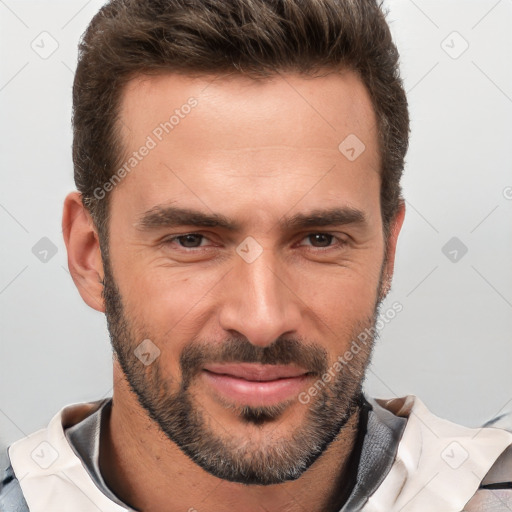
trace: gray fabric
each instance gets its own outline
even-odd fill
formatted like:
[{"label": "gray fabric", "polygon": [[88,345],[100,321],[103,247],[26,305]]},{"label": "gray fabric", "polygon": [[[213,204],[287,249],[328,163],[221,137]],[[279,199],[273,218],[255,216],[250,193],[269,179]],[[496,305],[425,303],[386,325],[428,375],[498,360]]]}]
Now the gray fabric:
[{"label": "gray fabric", "polygon": [[482,427],[491,427],[504,429],[512,432],[512,406],[510,406],[504,411],[503,411],[497,416],[486,422]]},{"label": "gray fabric", "polygon": [[[399,418],[384,409],[375,402],[371,400],[365,402],[366,414],[360,428],[361,445],[356,452],[354,485],[348,499],[340,512],[357,512],[363,507],[369,497],[378,487],[389,471],[394,460],[400,438],[407,422],[406,418]],[[66,430],[65,434],[72,449],[81,460],[84,467],[97,487],[114,502],[130,511],[136,512],[118,499],[106,485],[100,471],[98,461],[101,427],[108,418],[113,400],[109,398],[102,401],[95,412],[82,421]],[[28,512],[28,507],[23,497],[19,483],[10,466],[0,482],[0,512]]]},{"label": "gray fabric", "polygon": [[[357,512],[364,506],[370,496],[378,487],[389,471],[394,461],[399,441],[407,422],[406,418],[401,418],[394,415],[380,406],[374,400],[367,400],[365,405],[369,411],[366,422],[359,427],[364,429],[364,434],[359,461],[356,461],[357,473],[355,479],[355,484],[349,497],[340,512]],[[101,424],[108,416],[111,406],[111,399],[106,399],[97,411],[78,424],[66,430],[66,436],[76,454],[82,460],[87,471],[99,489],[117,504],[126,507],[112,492],[106,485],[101,475],[98,464],[99,444],[99,435]]]},{"label": "gray fabric", "polygon": [[[359,440],[361,445],[354,452],[356,459],[353,466],[356,473],[352,490],[340,512],[356,512],[360,511],[385,478],[394,462],[400,440],[407,422],[406,418],[397,417],[382,407],[374,399],[367,399],[365,409],[367,417],[360,426]],[[108,418],[113,400],[109,398],[102,401],[97,411],[76,425],[66,429],[66,436],[73,450],[81,460],[86,470],[98,488],[113,501],[128,510],[134,511],[119,500],[106,485],[99,470],[98,459],[101,427]],[[18,481],[10,465],[0,473],[0,512],[29,512]],[[464,510],[468,512],[482,512],[487,511],[510,512],[509,504],[512,491],[504,490],[488,490],[480,489],[468,503]],[[506,456],[512,456],[512,452],[508,450]],[[501,458],[500,468],[504,464]]]},{"label": "gray fabric", "polygon": [[107,487],[101,474],[99,466],[100,433],[102,426],[108,418],[113,400],[109,398],[104,400],[96,411],[82,421],[73,426],[66,429],[65,434],[72,449],[81,460],[84,467],[95,484],[106,496],[114,502],[130,511],[134,510],[125,504]]},{"label": "gray fabric", "polygon": [[2,468],[0,472],[0,512],[29,512],[28,506],[23,496],[18,480],[14,474],[13,469],[7,456],[7,467]]},{"label": "gray fabric", "polygon": [[389,472],[394,461],[398,449],[398,445],[407,423],[407,418],[397,417],[373,400],[369,399],[370,410],[368,414],[368,419],[365,436],[357,471],[356,482],[351,494],[340,512],[357,512],[365,505],[371,495],[375,492]]},{"label": "gray fabric", "polygon": [[479,489],[470,501],[465,506],[462,512],[510,512],[512,509],[512,491],[499,489],[493,490]]}]

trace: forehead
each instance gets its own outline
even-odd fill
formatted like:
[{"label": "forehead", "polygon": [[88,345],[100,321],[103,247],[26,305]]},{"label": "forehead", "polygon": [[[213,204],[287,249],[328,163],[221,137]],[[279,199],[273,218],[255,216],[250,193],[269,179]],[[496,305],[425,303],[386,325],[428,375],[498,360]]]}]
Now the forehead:
[{"label": "forehead", "polygon": [[338,201],[352,192],[352,200],[366,201],[364,191],[378,190],[380,184],[376,118],[368,92],[359,77],[350,70],[313,78],[289,73],[256,80],[238,75],[193,77],[176,74],[137,78],[129,82],[123,92],[120,111],[120,123],[126,175],[118,189],[124,189],[141,208],[147,209],[180,197],[205,202],[218,202],[220,197],[229,197],[233,205],[249,194],[261,206],[273,207],[279,199],[291,201],[305,195],[304,201],[317,201],[315,192],[321,192],[326,200]]},{"label": "forehead", "polygon": [[[193,108],[194,130],[201,124],[204,129],[197,134],[203,142],[213,143],[214,147],[231,149],[246,145],[247,140],[243,136],[249,134],[257,136],[252,145],[268,144],[268,140],[281,143],[293,142],[312,147],[318,144],[333,149],[332,145],[351,132],[371,144],[372,140],[368,140],[369,131],[373,133],[376,123],[375,114],[366,88],[356,73],[349,70],[345,70],[315,77],[293,73],[280,73],[267,78],[253,79],[236,74],[223,76],[205,75],[194,78],[190,76],[172,73],[153,76],[140,76],[130,81],[123,90],[120,111],[122,130],[127,142],[134,142],[137,135],[150,133],[162,122],[169,121],[172,114],[183,109],[192,96],[197,100],[199,108]],[[294,131],[286,134],[282,128],[293,124]],[[237,135],[231,139],[218,137],[222,135]],[[181,134],[177,131],[171,135],[176,139]],[[279,137],[277,141],[273,138],[277,131]]]}]

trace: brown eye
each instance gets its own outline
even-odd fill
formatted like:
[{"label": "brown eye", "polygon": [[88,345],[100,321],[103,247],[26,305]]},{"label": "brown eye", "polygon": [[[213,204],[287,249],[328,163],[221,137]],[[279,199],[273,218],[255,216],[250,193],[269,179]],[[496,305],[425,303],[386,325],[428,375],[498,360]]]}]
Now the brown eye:
[{"label": "brown eye", "polygon": [[311,241],[313,246],[318,247],[326,247],[330,246],[334,236],[326,233],[314,233],[316,234],[311,234],[306,237]]},{"label": "brown eye", "polygon": [[174,237],[173,240],[177,240],[182,247],[187,248],[196,248],[201,246],[201,242],[204,237],[203,235],[195,234],[185,234],[187,235],[182,235]]}]

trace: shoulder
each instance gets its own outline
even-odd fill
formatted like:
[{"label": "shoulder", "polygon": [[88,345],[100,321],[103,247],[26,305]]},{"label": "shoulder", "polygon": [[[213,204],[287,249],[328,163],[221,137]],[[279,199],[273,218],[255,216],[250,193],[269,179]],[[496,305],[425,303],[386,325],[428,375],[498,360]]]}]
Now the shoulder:
[{"label": "shoulder", "polygon": [[[441,483],[430,485],[430,490],[443,502],[442,494],[451,484],[453,491],[449,497],[452,501],[456,496],[464,512],[512,512],[512,411],[499,415],[478,428],[470,428],[441,418],[432,413],[419,398],[413,395],[388,400],[376,399],[378,404],[397,416],[407,418],[407,425],[400,443],[408,449],[404,451],[410,459],[411,454],[417,454],[413,464],[419,469],[412,481],[420,477],[421,469],[428,466],[432,453],[439,453],[441,448],[446,449],[446,442],[455,440],[473,454],[468,463],[459,465],[456,472],[445,472]],[[401,494],[412,499],[416,496],[408,486],[408,482],[404,482]],[[457,485],[462,480],[469,484],[465,486]],[[430,504],[421,503],[428,511]],[[474,480],[477,474],[481,478],[479,482]]]},{"label": "shoulder", "polygon": [[480,488],[469,502],[465,505],[463,512],[510,512],[512,509],[512,488],[506,489],[486,489]]},{"label": "shoulder", "polygon": [[0,469],[0,511],[5,512],[29,512],[28,506],[23,495],[19,482],[8,459],[7,461]]},{"label": "shoulder", "polygon": [[[499,457],[483,479],[479,488],[473,497],[465,506],[464,512],[510,512],[512,509],[512,444]],[[501,428],[512,432],[512,412],[500,416],[486,423],[483,427],[488,427]]]},{"label": "shoulder", "polygon": [[[41,470],[45,469],[31,463],[31,457],[26,456],[35,446],[40,445],[43,440],[49,443],[58,452],[62,455],[67,451],[71,457],[75,456],[64,432],[83,421],[97,411],[104,405],[108,403],[110,399],[102,399],[94,402],[86,402],[73,404],[63,407],[51,420],[47,427],[16,441],[9,446],[8,451],[0,454],[0,512],[29,512],[29,507],[23,493],[20,483],[21,479],[25,488],[29,479],[38,478],[45,478],[49,475]],[[75,463],[82,464],[77,456]]]}]

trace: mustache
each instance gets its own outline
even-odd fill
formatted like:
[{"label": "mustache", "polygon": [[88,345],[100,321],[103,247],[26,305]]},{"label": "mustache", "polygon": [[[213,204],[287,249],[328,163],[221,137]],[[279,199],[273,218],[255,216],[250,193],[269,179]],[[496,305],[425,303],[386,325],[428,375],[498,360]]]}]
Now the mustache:
[{"label": "mustache", "polygon": [[193,341],[184,348],[180,357],[180,364],[183,372],[183,376],[189,379],[201,371],[206,364],[217,363],[255,363],[273,365],[297,364],[317,376],[324,374],[328,368],[328,355],[325,349],[317,344],[305,343],[295,339],[289,339],[279,338],[270,345],[263,347],[253,345],[246,337],[233,337],[220,344],[218,342],[210,343]]}]

